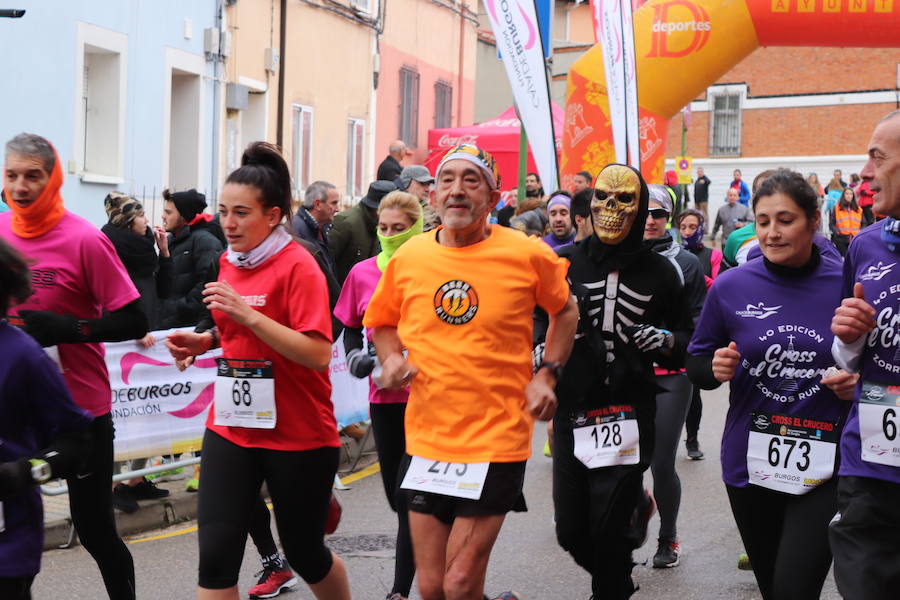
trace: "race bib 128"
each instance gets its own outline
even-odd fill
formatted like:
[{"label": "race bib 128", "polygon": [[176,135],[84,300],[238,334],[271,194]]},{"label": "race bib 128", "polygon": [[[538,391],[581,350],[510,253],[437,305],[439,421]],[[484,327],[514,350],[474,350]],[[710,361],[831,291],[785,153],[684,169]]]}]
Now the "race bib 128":
[{"label": "race bib 128", "polygon": [[591,469],[619,465],[634,465],[640,461],[639,431],[634,408],[630,405],[613,405],[574,414],[571,419],[574,441],[574,454],[584,465]]}]

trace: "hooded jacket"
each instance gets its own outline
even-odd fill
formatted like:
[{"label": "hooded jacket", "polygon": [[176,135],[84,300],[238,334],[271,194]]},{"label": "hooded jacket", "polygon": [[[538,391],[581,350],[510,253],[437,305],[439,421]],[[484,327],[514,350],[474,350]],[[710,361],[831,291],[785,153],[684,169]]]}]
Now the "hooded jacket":
[{"label": "hooded jacket", "polygon": [[335,217],[334,225],[328,234],[329,244],[332,253],[335,266],[335,274],[341,286],[354,264],[378,254],[381,248],[376,235],[377,219],[373,218],[368,208],[360,202],[349,210],[338,213]]},{"label": "hooded jacket", "polygon": [[192,226],[186,226],[176,235],[169,234],[169,246],[172,263],[172,281],[171,296],[160,303],[159,316],[160,328],[164,329],[196,325],[205,308],[202,298],[202,291],[211,267],[225,247],[224,241],[215,234],[222,230],[215,221],[197,223]]}]

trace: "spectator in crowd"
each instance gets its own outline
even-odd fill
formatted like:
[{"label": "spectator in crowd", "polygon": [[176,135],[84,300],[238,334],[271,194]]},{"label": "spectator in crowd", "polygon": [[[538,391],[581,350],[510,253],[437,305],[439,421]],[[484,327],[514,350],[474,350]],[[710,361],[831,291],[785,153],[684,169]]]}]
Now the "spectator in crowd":
[{"label": "spectator in crowd", "polygon": [[[104,199],[104,205],[109,221],[100,229],[111,241],[128,274],[141,296],[142,309],[147,317],[151,332],[159,328],[158,299],[169,297],[172,283],[172,261],[169,251],[166,231],[161,227],[150,228],[142,205],[133,197],[113,191]],[[113,488],[113,505],[127,514],[138,511],[138,500],[151,500],[169,496],[169,491],[158,487],[151,481],[142,476],[117,485]],[[152,333],[147,333],[139,342],[145,347],[151,347],[156,341]],[[139,459],[131,462],[130,470],[139,470],[146,466],[146,459]],[[158,257],[154,245],[160,249]]]},{"label": "spectator in crowd", "polygon": [[328,241],[329,228],[334,223],[335,214],[339,211],[340,195],[334,184],[323,181],[316,181],[306,189],[302,205],[292,219],[292,227],[295,234],[299,237],[314,245],[321,253],[333,273],[335,269],[335,262]]},{"label": "spectator in crowd", "polygon": [[427,168],[421,165],[411,165],[404,168],[399,178],[394,182],[398,190],[407,192],[417,197],[423,210],[424,220],[424,231],[430,231],[441,224],[440,219],[430,205],[428,198],[429,192],[434,180]]},{"label": "spectator in crowd", "polygon": [[30,283],[31,275],[24,257],[0,238],[0,345],[3,349],[3,359],[0,365],[0,454],[0,513],[3,517],[0,539],[0,598],[7,600],[31,600],[30,585],[39,570],[43,548],[44,526],[40,495],[36,487],[52,478],[72,476],[78,473],[90,449],[91,415],[75,405],[57,366],[32,338],[5,320],[9,306],[26,300],[33,292]]},{"label": "spectator in crowd", "polygon": [[740,204],[746,207],[749,206],[749,203],[751,195],[750,190],[746,183],[742,179],[742,174],[739,168],[733,171],[733,180],[730,185],[729,188],[737,189],[739,193],[739,199]]},{"label": "spectator in crowd", "polygon": [[212,215],[203,212],[207,205],[205,196],[194,189],[180,192],[172,192],[167,189],[162,192],[165,202],[163,214],[164,227],[169,234],[168,245],[172,260],[173,279],[170,297],[161,301],[159,321],[161,329],[196,325],[203,312],[202,290],[210,269],[225,247],[225,239],[220,226],[212,220]]},{"label": "spectator in crowd", "polygon": [[377,210],[381,200],[385,195],[395,190],[397,186],[391,181],[380,180],[371,183],[366,196],[355,206],[337,215],[332,229],[329,234],[329,243],[336,266],[335,273],[341,285],[344,281],[354,264],[378,254],[380,247],[376,234],[377,220]]},{"label": "spectator in crowd", "polygon": [[539,198],[542,200],[545,195],[541,180],[538,174],[534,172],[529,172],[526,177],[526,198]]},{"label": "spectator in crowd", "polygon": [[678,182],[678,177],[675,170],[667,170],[664,175],[664,185],[670,189],[673,201],[674,212],[671,212],[671,216],[673,217],[680,213],[687,204],[689,200],[686,196],[686,187]]},{"label": "spectator in crowd", "polygon": [[593,185],[593,179],[590,173],[586,171],[579,171],[573,178],[573,190],[572,192],[573,196],[585,189],[591,189]]},{"label": "spectator in crowd", "polygon": [[864,181],[857,187],[856,191],[858,199],[858,203],[863,212],[864,218],[864,227],[865,227],[875,222],[875,216],[872,209],[874,202],[873,198],[874,194],[871,190],[870,185],[871,181]]},{"label": "spectator in crowd", "polygon": [[810,172],[807,178],[807,182],[814,191],[816,193],[817,197],[821,199],[824,195],[824,189],[820,182],[819,182],[817,174],[814,172]]},{"label": "spectator in crowd", "polygon": [[389,151],[388,155],[380,164],[377,170],[377,180],[393,182],[397,177],[401,176],[402,170],[401,160],[413,154],[407,147],[406,143],[401,140],[396,140],[389,145]]},{"label": "spectator in crowd", "polygon": [[575,233],[572,219],[570,215],[571,211],[571,196],[562,190],[552,193],[547,208],[550,229],[550,233],[541,239],[554,249],[560,246],[571,243],[575,237]]},{"label": "spectator in crowd", "polygon": [[517,202],[517,189],[515,188],[507,192],[501,192],[501,198],[496,211],[497,224],[506,227],[511,227],[510,222],[515,213]]},{"label": "spectator in crowd", "polygon": [[590,205],[594,194],[592,186],[575,194],[572,200],[570,210],[570,214],[575,233],[574,242],[577,243],[589,236],[593,230],[592,226]]},{"label": "spectator in crowd", "polygon": [[737,229],[743,227],[748,223],[753,222],[753,216],[748,206],[739,203],[739,191],[737,187],[732,186],[727,190],[726,204],[719,208],[711,235],[713,241],[720,228],[722,231],[722,242],[723,246],[731,233]]},{"label": "spectator in crowd", "polygon": [[864,217],[863,212],[857,201],[853,188],[848,187],[843,190],[841,198],[835,205],[828,215],[832,241],[842,256],[846,255],[850,243],[864,225]]},{"label": "spectator in crowd", "polygon": [[860,175],[857,173],[851,173],[849,187],[855,189],[860,185],[861,181]]},{"label": "spectator in crowd", "polygon": [[698,167],[697,172],[697,177],[694,183],[694,199],[697,210],[703,215],[704,222],[708,222],[708,209],[709,187],[711,183],[710,179],[706,176],[702,167]]},{"label": "spectator in crowd", "polygon": [[842,179],[842,173],[841,169],[835,169],[833,172],[833,178],[826,187],[826,191],[829,189],[838,189],[842,190],[848,186],[847,182]]}]

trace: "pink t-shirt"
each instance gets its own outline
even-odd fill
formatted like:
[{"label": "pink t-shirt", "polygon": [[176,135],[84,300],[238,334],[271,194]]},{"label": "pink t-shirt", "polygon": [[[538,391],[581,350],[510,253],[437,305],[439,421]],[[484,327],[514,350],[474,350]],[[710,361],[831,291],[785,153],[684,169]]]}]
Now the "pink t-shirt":
[{"label": "pink t-shirt", "polygon": [[[19,310],[41,310],[74,316],[80,319],[96,319],[101,317],[104,310],[111,312],[118,310],[137,299],[139,295],[108,238],[90,222],[66,210],[64,217],[54,228],[44,235],[29,239],[17,237],[11,230],[11,212],[0,214],[0,236],[31,261],[32,283],[35,293],[25,302],[12,308],[9,315],[17,315]],[[60,344],[59,351],[65,380],[76,404],[97,417],[111,411],[111,393],[103,343],[82,343],[78,344]]]},{"label": "pink t-shirt", "polygon": [[[334,316],[348,328],[361,328],[364,314],[381,276],[381,272],[377,265],[377,255],[355,264],[350,271],[343,285],[339,299],[334,310]],[[400,390],[379,389],[369,376],[369,403],[398,403],[407,402],[409,394],[408,388]],[[371,333],[367,330],[367,338],[371,344]]]}]

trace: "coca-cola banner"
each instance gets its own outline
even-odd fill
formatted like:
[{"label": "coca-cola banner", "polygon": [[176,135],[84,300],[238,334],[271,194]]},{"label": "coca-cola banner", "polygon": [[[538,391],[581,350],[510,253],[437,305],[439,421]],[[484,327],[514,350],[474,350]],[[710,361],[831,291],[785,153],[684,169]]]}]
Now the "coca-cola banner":
[{"label": "coca-cola banner", "polygon": [[[221,357],[221,350],[217,349],[198,357],[192,366],[179,372],[163,342],[167,335],[177,330],[153,332],[158,343],[148,349],[133,341],[106,344],[106,360],[112,391],[112,416],[116,427],[115,460],[127,460],[199,450],[209,408],[213,400],[217,369],[216,358]],[[330,370],[333,389],[332,398],[339,427],[368,419],[368,382],[351,377],[347,369],[340,338],[334,345]]]},{"label": "coca-cola banner", "polygon": [[539,30],[535,0],[486,0],[487,11],[512,90],[514,99],[524,126],[536,165],[545,189],[554,189],[558,187],[558,169],[554,129],[550,103],[548,74],[545,67],[543,43]]}]

